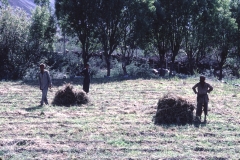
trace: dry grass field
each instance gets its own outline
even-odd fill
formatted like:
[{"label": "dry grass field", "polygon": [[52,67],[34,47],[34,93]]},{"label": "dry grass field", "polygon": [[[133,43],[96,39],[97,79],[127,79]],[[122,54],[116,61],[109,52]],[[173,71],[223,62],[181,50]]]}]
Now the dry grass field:
[{"label": "dry grass field", "polygon": [[[181,125],[172,124],[168,125],[154,125],[153,118],[156,113],[157,104],[160,97],[168,93],[170,93],[181,96],[191,102],[195,104],[196,96],[191,89],[194,84],[198,82],[198,78],[179,79],[175,78],[171,79],[145,79],[123,80],[118,81],[110,79],[106,80],[93,79],[88,96],[90,100],[88,104],[80,106],[63,107],[50,105],[39,106],[41,94],[38,85],[37,81],[27,82],[20,81],[14,82],[0,82],[0,159],[9,160],[30,160],[34,159],[45,160],[100,159],[142,160],[153,159],[158,159],[175,160],[179,159],[220,160],[234,159],[239,160],[240,154],[240,87],[222,83],[211,80],[205,80],[214,86],[214,90],[209,96],[210,100],[209,107],[209,115],[206,123]],[[48,93],[48,98],[51,103],[57,90],[63,86],[64,82],[59,80],[53,80],[54,87]],[[75,87],[81,89],[81,80],[72,82],[68,81]]]}]

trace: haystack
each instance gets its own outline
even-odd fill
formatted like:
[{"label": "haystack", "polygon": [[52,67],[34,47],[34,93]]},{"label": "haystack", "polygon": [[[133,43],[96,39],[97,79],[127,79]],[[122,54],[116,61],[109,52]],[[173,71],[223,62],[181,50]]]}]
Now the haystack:
[{"label": "haystack", "polygon": [[181,124],[192,123],[193,121],[193,115],[194,105],[189,102],[181,97],[177,96],[175,96],[172,94],[168,94],[159,99],[158,104],[157,110],[155,118],[155,124]]},{"label": "haystack", "polygon": [[74,89],[72,85],[68,83],[69,84],[65,84],[64,87],[56,92],[54,99],[52,103],[54,105],[65,106],[78,105],[85,104],[89,102],[89,98],[88,98],[86,93],[85,92],[81,90],[79,91]]}]

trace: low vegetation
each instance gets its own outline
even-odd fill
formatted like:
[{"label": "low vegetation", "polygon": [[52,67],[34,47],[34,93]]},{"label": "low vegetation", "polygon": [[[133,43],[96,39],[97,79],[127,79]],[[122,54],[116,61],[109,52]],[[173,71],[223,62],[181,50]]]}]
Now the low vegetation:
[{"label": "low vegetation", "polygon": [[[41,94],[38,86],[37,81],[16,81],[0,82],[0,159],[114,159],[222,159],[239,159],[240,151],[240,122],[239,118],[240,112],[239,91],[239,87],[229,84],[222,83],[213,79],[206,79],[214,87],[214,91],[210,94],[209,115],[206,123],[180,125],[174,124],[166,124],[156,125],[153,120],[157,110],[157,105],[160,98],[169,93],[180,96],[189,101],[189,103],[195,104],[196,97],[191,88],[198,81],[198,77],[192,77],[187,79],[181,79],[177,78],[167,79],[158,78],[150,79],[137,79],[119,80],[111,78],[105,79],[93,79],[90,88],[89,99],[89,103],[78,106],[64,107],[50,105],[39,106]],[[66,79],[65,81],[53,80],[54,87],[49,91],[48,95],[49,101],[53,101],[55,94],[62,86],[65,82],[70,83],[77,89],[81,90],[82,86],[81,80],[73,81]]]}]

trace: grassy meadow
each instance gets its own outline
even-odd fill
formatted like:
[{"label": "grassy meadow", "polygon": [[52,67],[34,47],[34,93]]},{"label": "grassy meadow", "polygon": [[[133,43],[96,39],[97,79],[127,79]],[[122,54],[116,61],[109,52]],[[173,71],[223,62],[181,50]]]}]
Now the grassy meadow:
[{"label": "grassy meadow", "polygon": [[[157,78],[149,79],[133,79],[126,80],[106,79],[93,79],[90,88],[90,92],[88,95],[91,101],[86,105],[79,106],[63,107],[50,105],[39,106],[41,95],[37,81],[14,81],[0,82],[0,159],[8,160],[55,159],[61,160],[84,159],[119,159],[123,160],[154,159],[167,159],[171,160],[184,159],[218,160],[233,159],[239,160],[240,154],[240,87],[219,82],[215,80],[205,80],[214,87],[214,91],[210,93],[209,112],[207,119],[207,123],[180,125],[154,125],[153,118],[156,113],[158,100],[165,94],[170,93],[180,96],[195,104],[196,96],[191,89],[193,85],[199,81],[197,76],[186,79],[180,79],[176,78],[168,79]],[[48,93],[49,103],[53,100],[54,96],[58,89],[62,87],[65,82],[62,80],[53,80],[53,87]],[[82,80],[76,80],[71,83],[77,88],[82,89]],[[65,80],[67,83],[71,80]]]}]

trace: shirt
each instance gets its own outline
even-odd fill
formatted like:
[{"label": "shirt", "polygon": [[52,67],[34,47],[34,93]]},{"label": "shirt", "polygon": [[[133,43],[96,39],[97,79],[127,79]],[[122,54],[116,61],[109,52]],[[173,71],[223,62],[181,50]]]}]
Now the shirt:
[{"label": "shirt", "polygon": [[206,83],[205,82],[203,86],[200,82],[198,83],[195,85],[194,85],[192,89],[195,91],[196,91],[196,87],[198,91],[197,94],[200,95],[206,95],[208,92],[208,90],[211,91],[213,90],[213,88],[210,84]]},{"label": "shirt", "polygon": [[43,73],[40,72],[39,75],[39,79],[40,89],[45,89],[45,88],[50,86],[52,84],[50,76],[48,71],[46,70],[45,69]]}]

